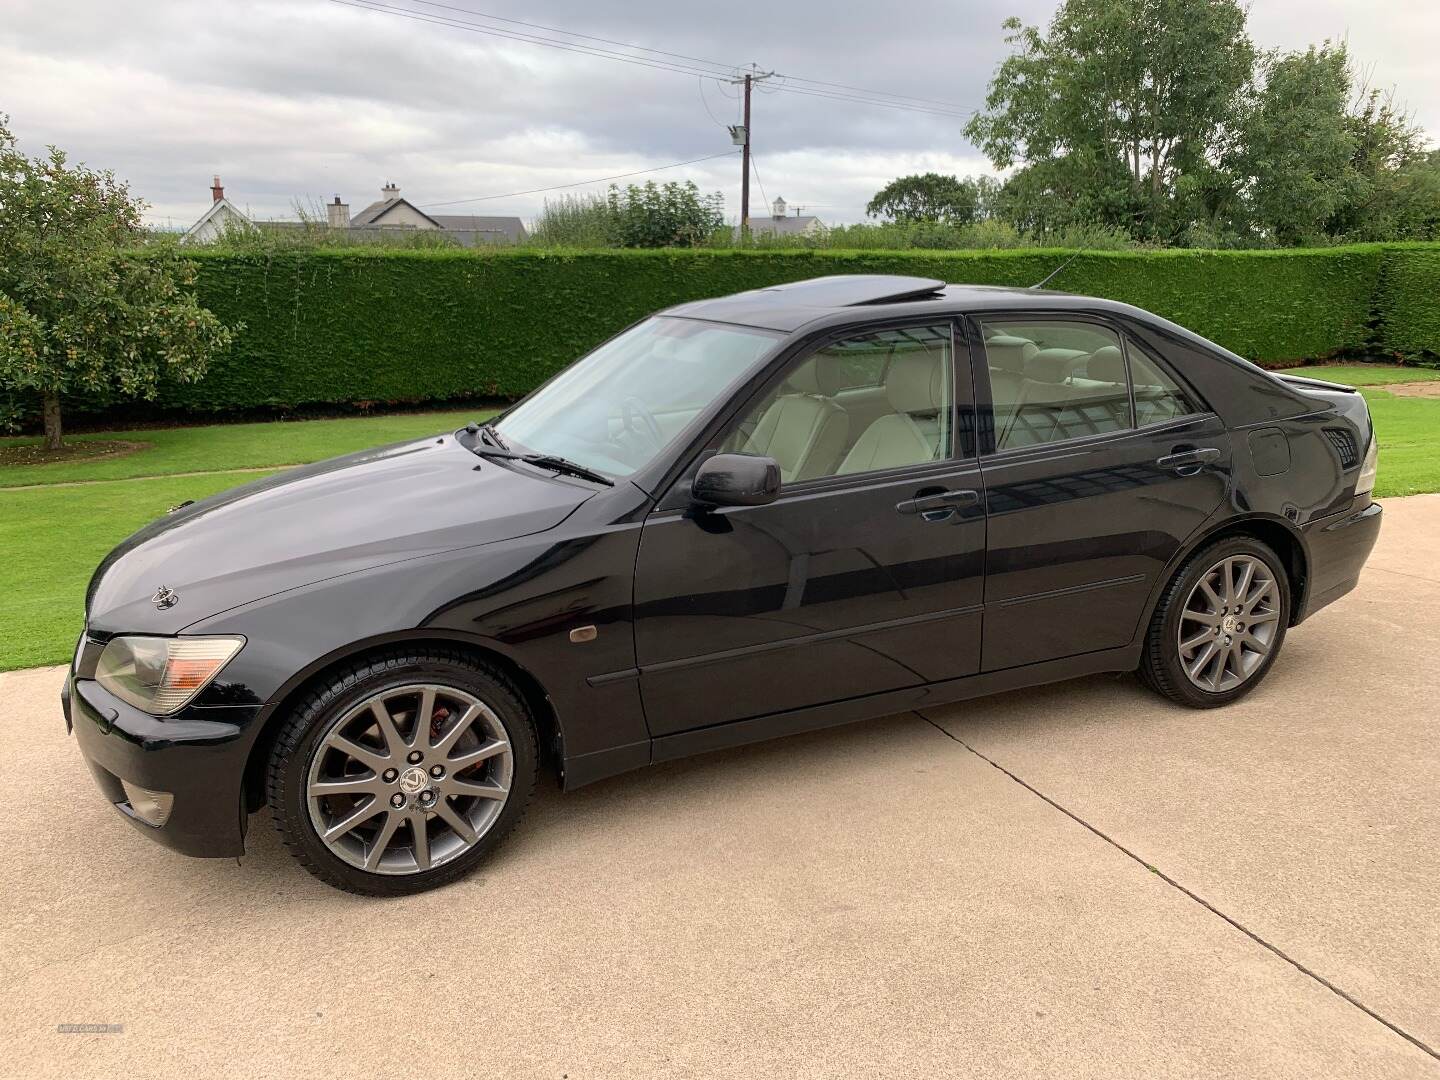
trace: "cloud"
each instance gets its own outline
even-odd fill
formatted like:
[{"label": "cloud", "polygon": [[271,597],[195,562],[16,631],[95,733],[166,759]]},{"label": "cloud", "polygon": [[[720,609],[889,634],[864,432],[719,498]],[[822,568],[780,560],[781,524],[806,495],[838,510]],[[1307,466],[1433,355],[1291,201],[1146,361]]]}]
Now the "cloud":
[{"label": "cloud", "polygon": [[[184,227],[208,206],[210,177],[219,172],[232,199],[263,217],[339,194],[357,208],[373,200],[388,179],[421,204],[516,191],[652,167],[730,149],[724,123],[735,122],[734,87],[316,0],[256,0],[242,5],[170,0],[118,5],[109,0],[10,0],[0,52],[0,107],[29,151],[54,142],[94,167],[110,167],[152,205],[151,218]],[[733,64],[750,63],[808,78],[975,106],[1004,51],[1000,23],[1008,14],[1043,23],[1054,9],[1050,0],[915,0],[878,18],[874,6],[795,1],[786,5],[744,0],[724,6],[644,0],[608,5],[568,0],[520,5],[509,0],[454,0],[453,5]],[[963,138],[961,120],[796,94],[774,79],[755,96],[753,128],[761,191],[810,207],[826,221],[858,221],[872,192],[896,175],[918,170],[988,172],[986,160]],[[1252,13],[1251,31],[1260,45],[1304,46],[1316,33],[1339,35],[1353,21],[1352,47],[1361,63],[1375,63],[1378,84],[1396,82],[1421,121],[1436,131],[1440,97],[1426,45],[1440,35],[1440,14],[1421,4],[1360,5],[1359,0],[1272,0]],[[724,193],[730,215],[738,211],[738,160],[724,158],[654,175],[654,180],[685,179]],[[534,194],[456,208],[532,217],[544,200]],[[478,21],[478,17],[432,6],[434,13]],[[384,0],[423,12],[419,0]]]}]

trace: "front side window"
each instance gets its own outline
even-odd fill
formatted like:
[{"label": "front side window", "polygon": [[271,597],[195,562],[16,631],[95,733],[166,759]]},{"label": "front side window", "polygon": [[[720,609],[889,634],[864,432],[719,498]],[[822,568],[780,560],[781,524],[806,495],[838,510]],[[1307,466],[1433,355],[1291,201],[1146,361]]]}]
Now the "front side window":
[{"label": "front side window", "polygon": [[564,457],[601,472],[624,478],[649,464],[704,410],[746,376],[783,335],[759,329],[662,316],[641,323],[591,352],[504,416],[496,428],[514,448]]},{"label": "front side window", "polygon": [[982,322],[982,336],[993,401],[995,446],[997,451],[1039,445],[1124,430],[1133,427],[1124,353],[1117,333],[1093,323],[1057,321],[1030,323]]},{"label": "front side window", "polygon": [[721,445],[722,452],[747,453],[775,458],[785,483],[921,464],[949,457],[953,408],[951,327],[947,324],[887,330],[852,336],[800,357],[785,373],[782,380],[745,414]]}]

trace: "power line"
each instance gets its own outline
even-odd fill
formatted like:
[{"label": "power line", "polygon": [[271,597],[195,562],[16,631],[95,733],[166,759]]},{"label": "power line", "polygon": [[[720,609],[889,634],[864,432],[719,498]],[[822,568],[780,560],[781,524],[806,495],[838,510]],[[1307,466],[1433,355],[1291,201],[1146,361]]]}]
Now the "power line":
[{"label": "power line", "polygon": [[779,78],[815,86],[858,92],[866,95],[886,97],[962,110],[977,111],[968,106],[942,100],[910,96],[883,91],[875,91],[865,88],[816,80],[780,73]]},{"label": "power line", "polygon": [[782,85],[774,90],[778,93],[787,93],[857,104],[862,104],[899,110],[945,117],[967,121],[974,112],[959,112],[936,109],[919,106],[839,94],[829,92]]},{"label": "power line", "polygon": [[[562,30],[486,14],[429,0],[409,0],[414,3],[471,14],[579,38],[604,42],[674,60],[639,57],[572,41],[562,41],[444,15],[435,15],[386,3],[381,0],[327,0],[336,4],[464,31],[543,46],[654,69],[708,78],[720,83],[723,78],[717,67],[730,74],[738,69],[719,62]],[[797,76],[780,76],[792,81],[806,83],[807,87],[777,86],[774,91],[934,115],[964,119],[974,112],[960,113],[948,111],[944,108],[906,102],[927,102],[932,105],[964,110],[960,105],[812,80]],[[809,86],[829,87],[854,91],[842,94]],[[698,69],[694,64],[709,65]]]},{"label": "power line", "polygon": [[707,114],[713,122],[720,126],[728,129],[729,125],[725,124],[716,117],[710,107],[706,98],[704,88],[705,78],[697,76],[697,85],[702,103]]},{"label": "power line", "polygon": [[768,206],[770,202],[759,173],[758,164],[752,148],[750,156],[750,162],[751,166],[754,171],[757,184],[760,188],[762,196]]},{"label": "power line", "polygon": [[434,203],[422,204],[422,208],[428,209],[474,202],[490,201],[582,186],[666,170],[713,159],[735,155],[738,151],[730,150],[724,152],[675,163],[576,182],[501,194],[473,197]]},{"label": "power line", "polygon": [[[409,0],[410,3],[477,16],[483,18],[586,40],[595,41],[624,48],[712,66],[727,72],[736,71],[736,65],[583,33],[506,17],[457,5],[441,3],[436,0]],[[848,84],[841,84],[781,73],[780,78],[812,85],[959,109],[970,108],[953,102],[873,90]]]},{"label": "power line", "polygon": [[564,43],[494,27],[487,27],[459,20],[396,7],[373,0],[327,0],[332,3],[435,25],[464,30],[470,32],[547,46],[565,51],[615,60],[633,65],[691,75],[717,77],[714,71],[623,55],[606,50],[570,43]]},{"label": "power line", "polygon": [[561,29],[504,17],[454,5],[439,3],[432,0],[410,0],[410,2],[421,4],[425,6],[461,12],[485,18],[560,34],[570,37],[596,41],[638,51],[647,52],[682,60],[691,61],[717,67],[728,73],[735,70],[735,65],[637,45],[616,40]]}]

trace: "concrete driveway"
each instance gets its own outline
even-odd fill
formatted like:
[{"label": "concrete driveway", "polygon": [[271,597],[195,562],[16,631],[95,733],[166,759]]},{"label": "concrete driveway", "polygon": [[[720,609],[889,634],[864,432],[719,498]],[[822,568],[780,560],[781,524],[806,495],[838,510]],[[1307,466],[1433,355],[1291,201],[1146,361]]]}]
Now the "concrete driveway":
[{"label": "concrete driveway", "polygon": [[[1359,590],[1294,633],[1269,681],[1241,705],[1205,714],[1168,706],[1127,678],[1093,678],[668,765],[561,796],[547,790],[496,860],[459,886],[405,901],[376,902],[333,892],[304,875],[260,818],[244,863],[185,860],[143,840],[102,804],[58,714],[59,668],[0,675],[0,1076],[746,1077],[1089,1076],[1440,1077],[1440,559],[1440,495],[1390,501],[1381,542]],[[123,1024],[111,1034],[61,1033],[63,1024]]]}]

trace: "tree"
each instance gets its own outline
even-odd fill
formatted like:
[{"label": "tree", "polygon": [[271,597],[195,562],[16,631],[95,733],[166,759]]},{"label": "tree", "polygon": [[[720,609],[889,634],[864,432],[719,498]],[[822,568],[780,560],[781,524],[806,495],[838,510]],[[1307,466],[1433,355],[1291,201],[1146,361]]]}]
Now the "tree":
[{"label": "tree", "polygon": [[1012,17],[1004,23],[1014,53],[1002,62],[990,84],[985,110],[971,119],[965,131],[1001,169],[1019,164],[1034,172],[1033,190],[1085,193],[1100,222],[1130,226],[1141,235],[1162,237],[1179,229],[1171,204],[1179,176],[1203,157],[1236,116],[1241,97],[1252,76],[1255,52],[1245,32],[1245,11],[1236,0],[1064,0],[1045,33]]},{"label": "tree", "polygon": [[41,405],[47,450],[62,448],[61,408],[64,397],[77,391],[154,398],[162,377],[191,382],[203,375],[210,358],[229,346],[232,333],[189,292],[195,269],[170,248],[137,253],[144,236],[141,221],[142,206],[112,174],[69,165],[65,153],[54,147],[32,160],[18,150],[5,116],[0,115],[0,387],[35,397]]},{"label": "tree", "polygon": [[997,188],[996,182],[988,177],[961,179],[931,172],[897,178],[878,191],[866,206],[866,215],[911,223],[942,223],[952,225],[969,225],[988,216],[988,205]]},{"label": "tree", "polygon": [[1270,53],[1262,58],[1260,67],[1263,83],[1241,122],[1241,137],[1236,151],[1229,155],[1226,163],[1241,177],[1250,226],[1281,246],[1324,241],[1329,220],[1352,198],[1353,168],[1356,141],[1345,114],[1350,84],[1345,47],[1332,48],[1328,45],[1301,53]]}]

